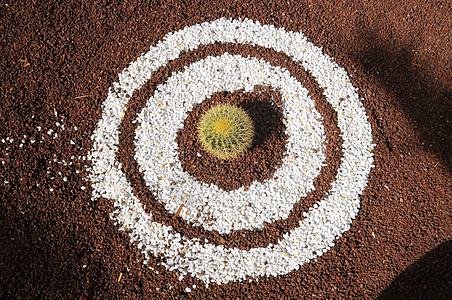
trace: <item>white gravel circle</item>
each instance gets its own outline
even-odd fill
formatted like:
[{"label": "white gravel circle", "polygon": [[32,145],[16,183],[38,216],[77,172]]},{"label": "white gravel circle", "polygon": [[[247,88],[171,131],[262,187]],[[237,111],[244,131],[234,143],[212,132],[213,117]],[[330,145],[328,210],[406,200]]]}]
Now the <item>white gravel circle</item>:
[{"label": "white gravel circle", "polygon": [[[267,61],[226,54],[216,57],[209,57],[186,67],[184,71],[171,76],[166,83],[159,86],[137,118],[139,125],[135,134],[135,158],[139,165],[147,186],[156,192],[156,199],[164,204],[166,209],[174,214],[183,203],[183,209],[179,212],[182,218],[208,230],[216,230],[220,233],[229,233],[233,230],[263,228],[264,221],[270,223],[283,218],[287,218],[295,203],[314,189],[313,181],[319,173],[325,158],[325,137],[320,114],[316,111],[314,101],[308,97],[308,91],[287,70],[271,66]],[[262,183],[256,181],[247,188],[243,187],[229,192],[200,181],[184,171],[178,156],[176,137],[178,130],[182,129],[188,111],[214,93],[224,91],[232,92],[236,90],[252,91],[255,85],[268,86],[279,89],[283,102],[283,114],[286,121],[288,140],[287,149],[281,165],[274,174],[273,178]]]},{"label": "white gravel circle", "polygon": [[[102,116],[92,137],[94,141],[91,157],[92,165],[90,178],[94,199],[102,197],[113,200],[115,210],[111,217],[120,228],[128,231],[132,242],[136,242],[146,257],[162,255],[162,263],[170,270],[178,270],[182,277],[188,274],[195,276],[207,284],[214,282],[220,284],[244,279],[248,276],[255,278],[262,276],[275,276],[285,274],[327,251],[334,245],[334,241],[347,231],[359,210],[359,196],[366,186],[373,161],[373,149],[371,129],[364,109],[344,69],[339,66],[319,48],[310,43],[302,33],[291,32],[249,20],[218,20],[188,27],[166,35],[164,39],[119,74],[119,82],[113,84],[102,106]],[[146,214],[139,199],[135,197],[116,157],[119,143],[119,127],[131,96],[149,80],[153,72],[179,56],[182,51],[192,50],[201,45],[207,45],[215,42],[224,42],[257,45],[285,53],[312,73],[321,88],[325,88],[324,95],[338,114],[338,126],[342,132],[343,158],[336,177],[327,196],[304,214],[297,228],[285,234],[279,242],[266,247],[243,250],[214,245],[198,239],[188,239],[167,226],[152,221],[152,216]]]}]

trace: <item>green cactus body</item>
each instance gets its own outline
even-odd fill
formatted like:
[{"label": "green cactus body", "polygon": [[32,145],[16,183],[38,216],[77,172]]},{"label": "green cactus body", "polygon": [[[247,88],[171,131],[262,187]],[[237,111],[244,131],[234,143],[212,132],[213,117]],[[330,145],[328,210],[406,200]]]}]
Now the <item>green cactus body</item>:
[{"label": "green cactus body", "polygon": [[215,157],[222,159],[231,159],[236,158],[241,155],[251,146],[254,135],[254,126],[252,120],[244,110],[236,106],[228,104],[220,104],[211,108],[204,113],[200,120],[198,128],[198,137],[204,149]]}]

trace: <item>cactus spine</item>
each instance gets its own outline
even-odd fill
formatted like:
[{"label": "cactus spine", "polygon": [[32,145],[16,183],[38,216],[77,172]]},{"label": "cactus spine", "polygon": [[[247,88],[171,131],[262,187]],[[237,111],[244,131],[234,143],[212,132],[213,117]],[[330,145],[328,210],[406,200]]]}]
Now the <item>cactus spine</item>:
[{"label": "cactus spine", "polygon": [[226,160],[236,158],[241,155],[251,146],[254,135],[254,126],[252,120],[244,110],[234,105],[228,104],[220,104],[212,107],[203,114],[200,120],[198,128],[198,137],[204,149],[217,158]]}]

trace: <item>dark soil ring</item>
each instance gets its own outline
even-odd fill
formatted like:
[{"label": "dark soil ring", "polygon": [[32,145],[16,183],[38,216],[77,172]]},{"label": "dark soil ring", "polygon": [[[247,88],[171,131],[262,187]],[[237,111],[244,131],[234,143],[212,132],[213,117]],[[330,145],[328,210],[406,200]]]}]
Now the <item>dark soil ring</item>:
[{"label": "dark soil ring", "polygon": [[[179,58],[170,62],[153,73],[151,79],[142,88],[135,92],[130,102],[120,127],[119,148],[117,159],[122,165],[122,169],[133,189],[134,193],[144,205],[145,212],[152,213],[153,220],[167,226],[172,226],[176,231],[190,239],[198,238],[203,242],[206,238],[209,243],[247,250],[251,248],[264,247],[276,243],[282,238],[283,234],[297,227],[303,213],[316,203],[324,198],[336,176],[341,160],[342,139],[340,137],[340,130],[337,125],[337,114],[325,99],[322,92],[314,78],[299,64],[286,55],[267,48],[236,44],[222,44],[216,43],[212,45],[202,46],[193,51],[182,53]],[[218,56],[226,52],[241,55],[245,57],[250,56],[265,60],[273,65],[277,65],[286,69],[308,89],[310,96],[315,102],[316,108],[322,116],[327,140],[326,151],[326,168],[322,168],[320,174],[314,181],[315,190],[296,204],[286,219],[264,224],[264,228],[260,230],[239,230],[226,234],[219,234],[216,230],[206,231],[200,226],[196,226],[170,213],[165,209],[163,204],[156,200],[151,190],[147,187],[134,156],[135,155],[133,137],[138,124],[132,122],[144,106],[159,84],[166,81],[173,72],[183,71],[184,67],[209,56]]]}]

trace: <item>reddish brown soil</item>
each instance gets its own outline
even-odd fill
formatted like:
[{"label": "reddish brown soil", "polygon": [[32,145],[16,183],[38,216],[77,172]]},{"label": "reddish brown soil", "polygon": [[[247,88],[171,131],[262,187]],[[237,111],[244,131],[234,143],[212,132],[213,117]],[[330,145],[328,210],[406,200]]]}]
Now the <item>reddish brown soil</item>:
[{"label": "reddish brown soil", "polygon": [[[157,298],[317,298],[452,299],[452,188],[452,62],[452,5],[447,1],[358,1],[353,4],[333,0],[324,5],[313,1],[168,1],[131,4],[126,2],[96,1],[83,2],[57,1],[0,3],[0,42],[2,53],[0,66],[0,299],[28,298]],[[85,179],[88,162],[84,159],[92,145],[91,135],[100,117],[101,107],[109,88],[123,69],[167,33],[195,24],[221,17],[247,18],[305,33],[309,39],[346,68],[359,92],[372,126],[375,148],[375,167],[361,199],[361,211],[350,228],[331,250],[318,259],[287,275],[205,287],[199,280],[189,277],[180,282],[177,274],[160,266],[158,257],[150,261],[151,269],[141,264],[142,256],[125,233],[119,231],[108,215],[114,210],[109,199],[91,201],[91,188]],[[328,189],[340,161],[340,151],[331,146],[326,150],[329,166],[316,181],[317,191],[286,221],[268,225],[263,232],[240,232],[221,236],[217,233],[205,232],[168,214],[144,187],[140,173],[135,170],[131,146],[132,119],[153,89],[177,69],[210,53],[225,51],[217,46],[184,55],[178,60],[156,73],[147,87],[135,95],[124,121],[121,143],[127,146],[118,155],[138,195],[149,198],[149,208],[160,222],[168,223],[187,236],[209,236],[212,242],[245,248],[267,244],[291,229],[300,212],[317,200]],[[310,75],[298,69],[283,55],[259,48],[247,49],[238,47],[235,51],[264,57],[273,64],[284,66],[307,87],[325,121],[330,145],[340,146],[334,113],[323,100]],[[276,151],[265,157],[269,161],[267,171],[255,172],[256,179],[263,179],[277,166],[282,154]],[[197,168],[188,171],[204,181],[205,174]],[[190,153],[189,139],[179,145]],[[284,149],[284,138],[273,144]],[[184,289],[196,284],[189,294]],[[187,170],[194,156],[188,156]],[[246,185],[247,178],[236,181]],[[259,99],[241,99],[250,103]],[[8,137],[15,141],[2,143]]]}]

